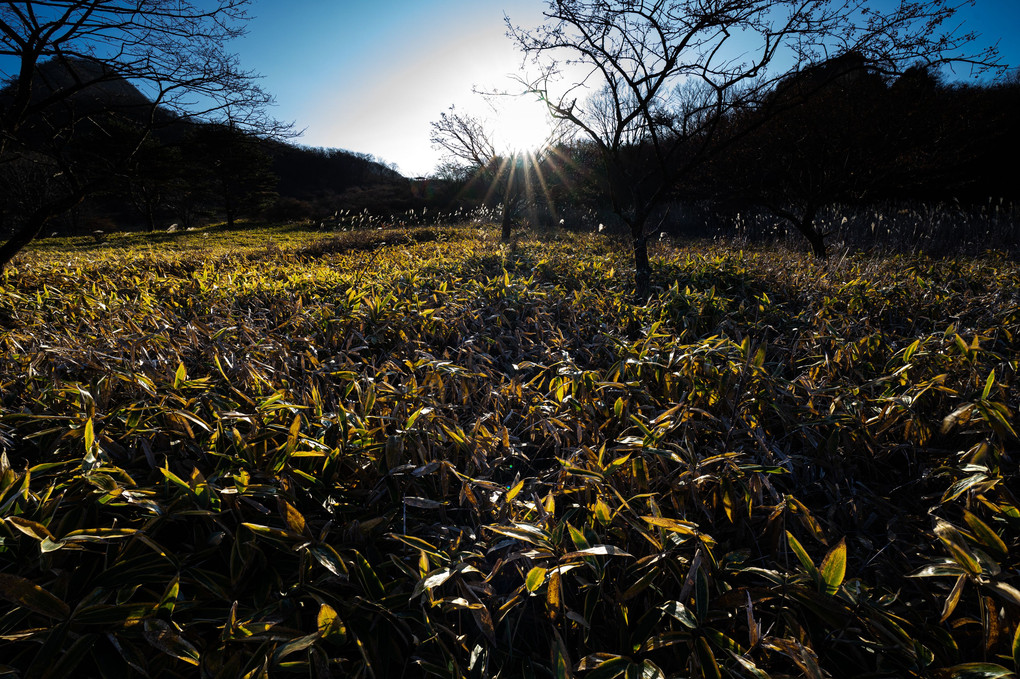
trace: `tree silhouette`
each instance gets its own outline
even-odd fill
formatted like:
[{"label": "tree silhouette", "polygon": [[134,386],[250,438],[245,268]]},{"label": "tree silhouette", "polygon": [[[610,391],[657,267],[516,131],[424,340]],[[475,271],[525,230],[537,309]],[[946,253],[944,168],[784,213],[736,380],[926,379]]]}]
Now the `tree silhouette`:
[{"label": "tree silhouette", "polygon": [[[242,35],[249,0],[71,0],[40,3],[24,0],[0,2],[0,58],[0,77],[7,83],[0,95],[0,163],[30,163],[50,176],[54,190],[32,207],[14,227],[15,234],[0,247],[0,270],[39,233],[48,219],[72,207],[107,182],[112,173],[96,170],[93,161],[100,156],[108,166],[124,167],[156,126],[178,124],[185,119],[230,119],[239,127],[268,134],[284,132],[285,128],[265,116],[265,107],[272,99],[256,85],[253,73],[242,70],[236,57],[227,50],[228,42]],[[117,125],[121,147],[98,154],[89,153],[88,146],[106,134],[111,125]]]},{"label": "tree silhouette", "polygon": [[521,153],[498,154],[492,133],[477,116],[458,112],[452,105],[448,112],[441,113],[439,120],[431,122],[431,142],[438,148],[446,152],[445,172],[450,175],[460,174],[467,177],[468,181],[479,180],[484,182],[486,189],[484,202],[493,208],[497,202],[502,201],[501,237],[503,241],[510,241],[513,214],[520,199],[521,173],[525,170]]},{"label": "tree silhouette", "polygon": [[[541,92],[555,117],[569,122],[597,145],[606,168],[614,210],[629,227],[635,257],[635,290],[638,298],[648,298],[651,272],[647,248],[650,221],[682,181],[702,171],[709,159],[739,139],[724,140],[721,134],[732,130],[723,123],[733,111],[762,106],[763,98],[789,71],[778,66],[782,60],[799,69],[825,61],[830,55],[855,52],[870,66],[891,74],[917,61],[934,64],[957,60],[979,67],[993,63],[995,52],[991,48],[973,56],[962,51],[976,36],[959,32],[946,22],[956,13],[955,5],[943,0],[898,3],[892,10],[873,9],[866,0],[827,2],[796,0],[547,0],[546,23],[531,31],[507,24],[518,45],[544,68],[539,78],[521,82],[529,89]],[[568,82],[561,94],[553,95],[565,64],[585,67],[586,77]]]},{"label": "tree silhouette", "polygon": [[228,228],[234,228],[237,217],[246,212],[252,213],[267,205],[275,195],[276,178],[270,171],[270,157],[260,146],[259,139],[229,124],[207,124],[196,127],[187,146],[192,154],[191,165],[203,180],[206,187],[214,196],[222,209]]}]

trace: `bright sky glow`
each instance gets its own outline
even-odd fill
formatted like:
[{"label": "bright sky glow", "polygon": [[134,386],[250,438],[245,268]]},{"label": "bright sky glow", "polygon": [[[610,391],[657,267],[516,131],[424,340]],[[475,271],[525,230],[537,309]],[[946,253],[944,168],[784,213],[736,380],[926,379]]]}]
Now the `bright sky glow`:
[{"label": "bright sky glow", "polygon": [[[248,35],[232,45],[245,68],[263,74],[262,86],[276,96],[278,106],[271,113],[280,120],[293,122],[304,134],[296,142],[369,153],[394,164],[408,177],[432,173],[441,155],[429,142],[430,124],[451,106],[493,122],[500,150],[536,148],[548,133],[543,107],[532,98],[516,101],[500,96],[495,102],[509,110],[497,113],[474,90],[509,90],[515,86],[509,75],[522,75],[522,56],[505,34],[504,13],[517,25],[532,26],[542,21],[543,0],[372,0],[253,0]],[[981,34],[975,49],[997,43],[1003,63],[1020,67],[1020,0],[978,0],[973,6],[961,8],[957,18],[964,30]],[[15,73],[17,60],[0,59],[0,75]],[[875,7],[884,8],[897,0],[873,0]]]},{"label": "bright sky glow", "polygon": [[[278,98],[274,114],[306,131],[297,142],[313,146],[329,146],[369,153],[397,165],[407,177],[431,173],[441,155],[429,144],[430,123],[451,105],[498,124],[497,140],[501,147],[535,148],[548,134],[543,107],[532,99],[505,103],[509,111],[497,115],[472,89],[505,90],[514,87],[509,75],[522,73],[522,57],[505,34],[504,13],[520,26],[539,23],[545,3],[540,0],[377,0],[370,2],[323,0],[256,0],[249,35],[235,45],[245,66],[265,75],[264,86]],[[979,46],[998,43],[1002,59],[1012,66],[1020,65],[1020,0],[978,0],[975,7],[963,7],[958,15],[967,29],[982,33]],[[890,0],[875,0],[878,6]]]},{"label": "bright sky glow", "polygon": [[378,0],[372,3],[336,2],[332,0],[261,0],[253,6],[249,35],[234,45],[246,67],[264,74],[263,85],[276,96],[278,105],[272,114],[306,131],[297,141],[305,145],[338,147],[371,154],[394,164],[407,176],[424,175],[434,170],[440,155],[429,142],[430,124],[451,106],[501,125],[500,145],[532,147],[543,142],[548,133],[544,107],[534,99],[514,101],[507,97],[495,97],[494,104],[511,111],[500,116],[474,89],[487,91],[511,89],[511,74],[522,74],[522,56],[505,35],[504,12],[519,24],[538,23],[544,4],[531,0],[512,0],[504,4],[458,0],[415,2],[407,0]]}]

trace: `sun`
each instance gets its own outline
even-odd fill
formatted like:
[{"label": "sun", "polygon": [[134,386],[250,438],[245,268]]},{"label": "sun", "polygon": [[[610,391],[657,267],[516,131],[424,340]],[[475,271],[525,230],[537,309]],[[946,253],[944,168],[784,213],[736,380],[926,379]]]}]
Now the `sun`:
[{"label": "sun", "polygon": [[500,102],[494,121],[495,139],[498,146],[512,152],[537,152],[548,143],[552,127],[552,119],[544,103],[531,96],[509,96]]}]

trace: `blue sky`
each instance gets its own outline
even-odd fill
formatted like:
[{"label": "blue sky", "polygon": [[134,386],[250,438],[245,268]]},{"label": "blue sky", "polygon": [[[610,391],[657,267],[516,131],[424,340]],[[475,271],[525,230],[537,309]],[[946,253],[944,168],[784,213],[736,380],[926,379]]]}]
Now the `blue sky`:
[{"label": "blue sky", "polygon": [[[232,44],[244,67],[264,75],[262,86],[276,96],[275,118],[293,123],[305,133],[296,142],[312,146],[338,147],[371,154],[396,165],[407,176],[425,175],[434,169],[441,155],[430,144],[430,124],[451,106],[490,120],[490,126],[509,131],[500,146],[538,145],[543,107],[533,100],[519,101],[504,115],[495,114],[472,89],[504,89],[514,86],[508,75],[521,73],[522,58],[505,34],[504,14],[524,27],[540,22],[544,0],[252,0],[247,35]],[[981,34],[976,46],[999,45],[1001,61],[1015,68],[1020,66],[1020,0],[976,0],[973,6],[961,8],[957,18],[964,30]],[[899,0],[872,0],[874,6],[887,9]],[[0,59],[0,76],[17,62]]]},{"label": "blue sky", "polygon": [[[483,115],[492,112],[472,89],[505,89],[512,84],[506,75],[520,71],[521,56],[505,36],[504,11],[517,23],[537,22],[543,5],[533,0],[517,0],[510,2],[450,0],[433,1],[385,0],[362,2],[327,0],[260,0],[253,5],[248,36],[234,44],[245,66],[264,75],[263,86],[277,98],[274,116],[306,131],[297,142],[313,146],[332,146],[372,154],[397,165],[410,177],[433,171],[439,155],[429,144],[430,123],[451,105]],[[516,117],[541,116],[542,106],[530,101]]]},{"label": "blue sky", "polygon": [[[377,0],[373,2],[348,0],[255,0],[248,36],[234,45],[246,66],[265,75],[264,86],[277,97],[276,118],[293,122],[306,133],[297,142],[314,146],[330,146],[370,153],[395,164],[410,177],[431,172],[440,156],[429,144],[429,124],[451,105],[482,115],[492,113],[471,90],[510,87],[507,74],[519,72],[521,58],[505,35],[504,12],[519,24],[531,24],[540,20],[544,3],[539,0]],[[979,45],[998,43],[1003,61],[1013,67],[1020,64],[1020,0],[977,0],[976,6],[962,9],[957,16],[968,29],[982,34]],[[542,113],[539,105],[521,104],[508,119],[516,123]]]}]

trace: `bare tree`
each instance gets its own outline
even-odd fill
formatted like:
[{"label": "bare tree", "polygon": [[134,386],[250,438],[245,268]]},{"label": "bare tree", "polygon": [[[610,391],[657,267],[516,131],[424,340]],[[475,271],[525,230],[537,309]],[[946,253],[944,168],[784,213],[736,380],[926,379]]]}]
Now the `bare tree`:
[{"label": "bare tree", "polygon": [[[538,175],[550,149],[563,141],[565,128],[561,126],[553,126],[540,148],[530,150],[506,149],[500,152],[495,141],[496,130],[489,129],[484,122],[475,116],[459,112],[452,105],[448,111],[441,114],[440,119],[431,123],[431,141],[435,147],[446,152],[444,167],[448,174],[467,174],[472,180],[486,182],[486,203],[502,202],[501,238],[505,242],[510,240],[513,213],[528,191],[534,175]],[[487,93],[487,97],[510,96],[504,93]]]},{"label": "bare tree", "polygon": [[469,176],[470,180],[483,181],[486,186],[485,203],[492,205],[498,201],[502,201],[501,237],[503,241],[509,241],[512,229],[512,217],[519,193],[521,163],[519,154],[511,152],[503,155],[497,153],[493,135],[479,118],[472,115],[459,112],[452,105],[448,111],[441,114],[440,119],[431,123],[431,141],[435,147],[446,152],[445,163],[449,169],[459,167],[460,173]]},{"label": "bare tree", "polygon": [[[264,114],[272,98],[257,85],[255,75],[241,68],[235,55],[226,50],[229,41],[242,35],[249,0],[72,0],[40,2],[23,0],[0,2],[0,78],[5,83],[0,95],[0,162],[43,166],[59,185],[30,210],[0,250],[0,270],[39,233],[48,219],[73,207],[98,185],[102,177],[81,172],[82,145],[73,143],[86,130],[96,136],[112,136],[109,127],[119,126],[117,139],[128,139],[117,158],[122,165],[142,144],[149,132],[160,123],[176,124],[183,119],[226,120],[241,128],[271,134],[286,130]],[[144,97],[139,99],[125,83],[140,89]]]},{"label": "bare tree", "polygon": [[[648,298],[651,272],[647,249],[650,221],[681,180],[697,172],[712,155],[727,147],[725,117],[735,110],[764,106],[765,94],[792,71],[823,62],[833,55],[852,52],[860,54],[868,67],[890,75],[914,63],[941,64],[956,62],[980,68],[994,65],[994,48],[972,55],[962,52],[975,36],[960,32],[949,22],[960,4],[945,0],[900,1],[890,9],[875,9],[869,0],[548,0],[545,24],[531,31],[516,27],[507,19],[510,34],[524,51],[543,67],[542,77],[522,84],[544,96],[554,117],[570,122],[597,146],[606,168],[614,209],[629,227],[635,258],[635,287],[638,298]],[[588,76],[567,84],[564,95],[552,96],[554,81],[565,65],[585,67]]]}]

